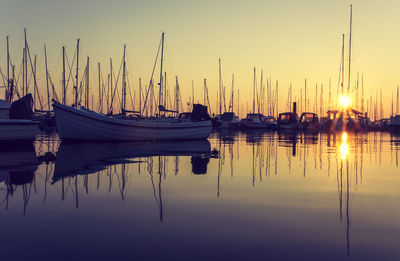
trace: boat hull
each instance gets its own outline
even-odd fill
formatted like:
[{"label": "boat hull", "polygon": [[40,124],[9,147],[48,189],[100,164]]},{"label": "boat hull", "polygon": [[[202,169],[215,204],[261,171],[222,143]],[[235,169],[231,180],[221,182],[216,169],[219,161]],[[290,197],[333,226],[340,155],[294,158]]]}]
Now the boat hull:
[{"label": "boat hull", "polygon": [[157,140],[178,140],[207,139],[211,132],[211,121],[204,121],[194,122],[189,120],[169,119],[151,119],[147,120],[139,119],[123,119],[113,118],[100,114],[82,109],[78,109],[60,104],[56,103],[53,105],[56,117],[56,126],[61,139],[66,140],[119,141],[134,141]]},{"label": "boat hull", "polygon": [[6,120],[0,120],[0,142],[12,142],[19,141],[17,142],[24,141],[32,141],[35,139],[36,135],[39,131],[39,122],[35,121],[27,120],[20,120],[8,119]]},{"label": "boat hull", "polygon": [[4,109],[0,108],[0,119],[9,119],[9,109]]}]

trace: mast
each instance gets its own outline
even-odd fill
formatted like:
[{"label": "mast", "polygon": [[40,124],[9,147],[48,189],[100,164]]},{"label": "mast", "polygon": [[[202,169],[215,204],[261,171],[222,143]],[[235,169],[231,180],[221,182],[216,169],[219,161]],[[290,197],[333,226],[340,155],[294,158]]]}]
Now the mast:
[{"label": "mast", "polygon": [[194,99],[194,83],[192,79],[192,107],[193,109]]},{"label": "mast", "polygon": [[103,105],[102,107],[103,94],[101,88],[101,73],[100,62],[98,62],[98,80],[99,96],[99,102],[98,106],[99,110],[102,114],[103,111],[102,109]]},{"label": "mast", "polygon": [[113,90],[113,73],[112,58],[110,58],[110,80],[109,97],[109,112],[112,112],[112,108],[113,108],[112,104]]},{"label": "mast", "polygon": [[239,114],[240,116],[240,112],[239,97],[240,97],[239,94],[239,88],[237,91],[237,95],[238,99],[237,97],[237,102],[238,106],[237,104],[238,110],[238,115],[236,116],[240,117]]},{"label": "mast", "polygon": [[23,49],[23,56],[22,65],[23,69],[22,70],[22,96],[25,96],[25,46]]},{"label": "mast", "polygon": [[393,92],[392,90],[392,94],[391,107],[391,115],[392,117],[394,113],[394,109],[393,96]]},{"label": "mast", "polygon": [[123,71],[122,88],[122,112],[125,116],[126,104],[126,64],[125,57],[126,49],[126,45],[124,45],[123,62]]},{"label": "mast", "polygon": [[318,96],[318,84],[316,84],[315,93],[315,106],[314,113],[318,114],[316,113],[318,113],[318,108],[317,110],[318,106],[318,100],[317,102]]},{"label": "mast", "polygon": [[77,52],[76,69],[76,82],[74,88],[75,86],[75,107],[78,107],[78,81],[79,65],[79,43],[80,39],[78,37],[77,42]]},{"label": "mast", "polygon": [[26,28],[24,28],[24,37],[25,41],[24,54],[25,58],[24,65],[25,74],[24,72],[25,78],[25,96],[28,92],[28,76],[27,61],[28,63],[27,54],[27,41],[26,32]]},{"label": "mast", "polygon": [[219,59],[219,112],[220,116],[222,112],[222,84],[221,67],[221,59]]},{"label": "mast", "polygon": [[345,94],[344,93],[344,42],[345,36],[343,33],[342,38],[342,49],[341,66],[341,95]]},{"label": "mast", "polygon": [[349,57],[348,74],[348,82],[347,95],[351,94],[350,93],[350,82],[351,74],[350,76],[351,70],[351,46],[352,30],[352,5],[349,6],[351,7],[350,14],[350,27],[349,44]]},{"label": "mast", "polygon": [[175,109],[178,114],[179,114],[179,87],[178,78],[176,75],[176,87],[175,91],[176,92],[175,94],[176,104],[175,108],[176,107]]},{"label": "mast", "polygon": [[86,92],[85,107],[89,109],[90,102],[89,89],[89,56],[87,57],[86,74]]},{"label": "mast", "polygon": [[256,77],[256,69],[254,66],[254,73],[253,88],[253,113],[255,113],[255,93]]},{"label": "mast", "polygon": [[289,92],[289,101],[288,108],[290,111],[290,107],[292,103],[292,83],[290,83]]},{"label": "mast", "polygon": [[[34,68],[33,73],[35,80],[36,78],[36,67],[37,69],[36,65],[37,57],[35,54],[34,61]],[[34,111],[35,109],[36,102],[36,98],[37,92],[36,94],[35,88],[36,84],[35,84],[34,88],[34,92],[33,105]],[[36,79],[35,82],[36,83]]]},{"label": "mast", "polygon": [[139,78],[139,114],[141,117],[141,109],[142,93],[141,78]]},{"label": "mast", "polygon": [[397,94],[396,109],[396,115],[400,114],[399,113],[399,86],[397,86]]},{"label": "mast", "polygon": [[304,112],[307,112],[307,79],[305,79],[305,89],[304,94],[305,99],[304,102],[305,100]]},{"label": "mast", "polygon": [[203,105],[206,105],[206,79],[204,79],[203,95]]},{"label": "mast", "polygon": [[8,98],[8,102],[11,102],[12,98],[11,96],[10,83],[9,69],[10,65],[9,58],[9,36],[6,36],[7,42],[7,91],[9,96]]},{"label": "mast", "polygon": [[229,111],[233,112],[234,110],[234,74],[232,74],[232,83],[231,98],[231,102],[230,106]]},{"label": "mast", "polygon": [[323,84],[321,84],[320,97],[320,117],[323,117],[324,108],[323,97]]},{"label": "mast", "polygon": [[63,61],[63,66],[62,79],[62,83],[63,99],[63,103],[65,106],[66,102],[66,91],[65,80],[66,82],[65,73],[65,48],[63,45],[62,49]]},{"label": "mast", "polygon": [[357,72],[357,76],[356,87],[356,109],[359,110],[359,72]]},{"label": "mast", "polygon": [[[164,37],[165,33],[163,31],[161,41],[161,52],[160,69],[160,74],[159,87],[160,85],[159,92],[159,104],[157,105],[162,105],[162,92],[163,74],[163,62],[164,44]],[[161,114],[160,112],[159,110],[159,114]],[[157,108],[160,109],[160,107]]]},{"label": "mast", "polygon": [[[263,114],[264,110],[264,97],[263,80],[263,69],[261,69],[261,74],[260,87],[260,91],[258,97],[259,95],[259,113]],[[233,93],[233,90],[232,91]]]},{"label": "mast", "polygon": [[45,62],[46,78],[46,83],[47,93],[48,107],[48,111],[50,111],[50,101],[49,86],[48,77],[49,79],[48,72],[47,61],[47,57],[46,46],[44,45]]},{"label": "mast", "polygon": [[329,103],[329,109],[333,108],[332,107],[332,100],[331,85],[331,77],[329,80],[329,100],[328,105]]},{"label": "mast", "polygon": [[[167,91],[167,76],[166,72],[164,72],[163,83],[164,81],[164,85],[163,89],[164,87],[163,96],[164,101],[163,104],[165,108],[169,107],[167,105],[168,92]],[[165,116],[165,111],[164,114]]]},{"label": "mast", "polygon": [[361,81],[362,92],[361,103],[361,111],[364,112],[364,98],[365,100],[364,93],[364,85],[363,76],[362,74]]},{"label": "mast", "polygon": [[278,93],[278,79],[276,82],[276,104],[277,118],[279,117],[279,108],[278,104],[279,106],[278,102],[279,102],[278,96],[279,98]]}]

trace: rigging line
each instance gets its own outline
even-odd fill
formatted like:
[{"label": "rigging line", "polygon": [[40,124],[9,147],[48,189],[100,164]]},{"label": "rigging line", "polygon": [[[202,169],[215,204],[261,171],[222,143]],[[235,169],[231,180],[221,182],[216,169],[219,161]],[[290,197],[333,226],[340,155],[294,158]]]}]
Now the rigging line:
[{"label": "rigging line", "polygon": [[0,68],[0,73],[2,77],[3,75],[2,79],[4,87],[5,86],[7,86],[7,83],[6,85],[5,80],[6,78],[1,69],[1,66]]},{"label": "rigging line", "polygon": [[150,89],[153,88],[153,79],[154,73],[158,58],[161,47],[162,40],[161,38],[157,52],[155,61],[153,67],[152,73],[150,79],[149,87],[147,91],[146,96],[144,103],[143,110],[140,111],[144,111],[146,108],[148,98],[149,92],[150,94]]},{"label": "rigging line", "polygon": [[127,79],[128,90],[130,95],[131,103],[131,107],[133,111],[134,108],[134,102],[132,96],[132,94],[130,86],[129,77],[127,77],[128,81]]},{"label": "rigging line", "polygon": [[[121,71],[123,64],[123,60],[122,58],[121,62],[117,77],[115,83],[115,87],[113,91],[113,92],[111,99],[111,103],[110,105],[112,108],[114,99],[116,92],[117,88],[118,90],[117,86],[121,72]],[[115,73],[113,70],[113,75],[115,75]],[[119,95],[117,95],[117,96],[119,100]],[[112,83],[112,78],[111,81]]]},{"label": "rigging line", "polygon": [[[34,92],[36,89],[36,91],[38,98],[39,104],[42,111],[43,109],[43,108],[39,92],[38,88],[37,83],[38,82],[34,81]],[[34,70],[33,69],[33,65],[31,57],[29,45],[26,45],[27,49],[27,53],[29,58],[29,60],[31,67],[31,72],[32,74]]]},{"label": "rigging line", "polygon": [[52,80],[50,75],[48,75],[51,85],[51,86],[53,93],[53,98],[54,100],[54,97],[57,102],[59,101],[56,90],[55,90],[53,81]]},{"label": "rigging line", "polygon": [[70,65],[68,58],[68,55],[65,55],[67,63],[67,68],[68,66],[69,72],[68,79],[66,80],[65,89],[66,93],[68,88],[68,87],[70,79],[71,79],[72,75],[72,69],[74,68],[72,68],[76,58],[76,50],[74,53],[73,59]]}]

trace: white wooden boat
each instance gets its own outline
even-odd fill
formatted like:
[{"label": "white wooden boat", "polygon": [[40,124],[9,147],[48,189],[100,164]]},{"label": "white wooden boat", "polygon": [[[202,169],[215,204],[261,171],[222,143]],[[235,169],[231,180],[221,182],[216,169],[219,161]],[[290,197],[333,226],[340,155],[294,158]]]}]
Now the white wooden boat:
[{"label": "white wooden boat", "polygon": [[4,142],[27,141],[33,141],[39,131],[39,122],[37,121],[28,120],[8,119],[0,119],[0,142]]},{"label": "white wooden boat", "polygon": [[9,119],[9,112],[11,105],[11,104],[4,100],[1,100],[0,98],[0,119]]},{"label": "white wooden boat", "polygon": [[82,108],[76,108],[55,102],[53,106],[55,113],[57,130],[62,140],[85,140],[108,141],[132,141],[155,140],[179,140],[202,139],[208,138],[211,132],[211,120],[197,121],[193,121],[189,119],[159,118],[150,119],[132,118],[121,118],[111,117]]}]

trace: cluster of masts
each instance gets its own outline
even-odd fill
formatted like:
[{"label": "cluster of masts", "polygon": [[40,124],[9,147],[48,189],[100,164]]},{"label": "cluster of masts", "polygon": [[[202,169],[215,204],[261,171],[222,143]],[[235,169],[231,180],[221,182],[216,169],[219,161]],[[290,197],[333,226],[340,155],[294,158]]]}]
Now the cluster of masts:
[{"label": "cluster of masts", "polygon": [[[117,74],[114,72],[112,59],[110,58],[109,73],[104,81],[100,63],[97,64],[98,70],[98,91],[90,81],[90,57],[86,58],[86,64],[82,76],[79,75],[79,48],[80,40],[77,39],[76,50],[71,61],[69,60],[64,45],[62,49],[62,66],[61,95],[58,95],[53,79],[48,69],[46,47],[44,45],[46,96],[40,95],[37,78],[37,54],[32,57],[27,38],[27,32],[24,28],[24,43],[21,67],[16,70],[15,64],[11,59],[9,49],[9,39],[7,35],[7,58],[6,75],[0,70],[5,91],[5,98],[9,102],[33,92],[33,100],[35,111],[50,112],[52,100],[65,104],[69,103],[76,107],[82,106],[101,113],[110,114],[133,112],[144,116],[176,114],[186,110],[190,110],[195,101],[194,83],[192,80],[192,94],[187,103],[183,102],[178,77],[175,75],[175,84],[173,93],[168,89],[167,74],[163,69],[163,56],[164,32],[158,49],[156,61],[161,51],[160,77],[158,95],[154,89],[154,75],[156,64],[155,62],[150,79],[149,84],[142,86],[142,79],[139,78],[139,90],[131,89],[126,66],[126,45],[124,45],[122,61]],[[339,97],[344,95],[353,96],[354,103],[352,105],[356,110],[367,113],[374,121],[385,118],[382,93],[382,89],[373,96],[366,98],[364,88],[364,77],[358,73],[353,89],[350,84],[351,48],[351,23],[352,15],[350,15],[349,58],[347,90],[344,87],[345,63],[344,46],[344,33],[342,39],[342,50],[336,99],[333,99],[331,79],[329,79],[328,103],[324,101],[324,84],[316,84],[313,103],[307,89],[312,90],[313,86],[307,86],[307,79],[305,79],[304,89],[300,88],[299,97],[293,96],[294,90],[293,85],[290,84],[285,105],[285,111],[289,111],[293,102],[297,103],[300,112],[312,112],[324,117],[328,111],[338,106]],[[279,112],[279,103],[283,100],[279,95],[278,80],[273,84],[270,76],[264,80],[264,73],[262,68],[259,87],[257,82],[256,69],[254,67],[253,98],[251,105],[246,101],[246,109],[240,101],[240,89],[234,90],[235,75],[232,74],[231,92],[227,95],[227,88],[224,84],[222,78],[221,59],[219,59],[219,84],[216,96],[217,103],[211,104],[206,79],[204,79],[203,96],[203,104],[208,106],[210,114],[216,115],[236,111],[239,116],[243,116],[247,113],[257,113],[278,118]],[[391,116],[399,114],[399,87],[397,87],[397,95],[392,95]],[[72,100],[67,96],[71,91],[72,84]],[[97,97],[93,94],[97,93]]]}]

